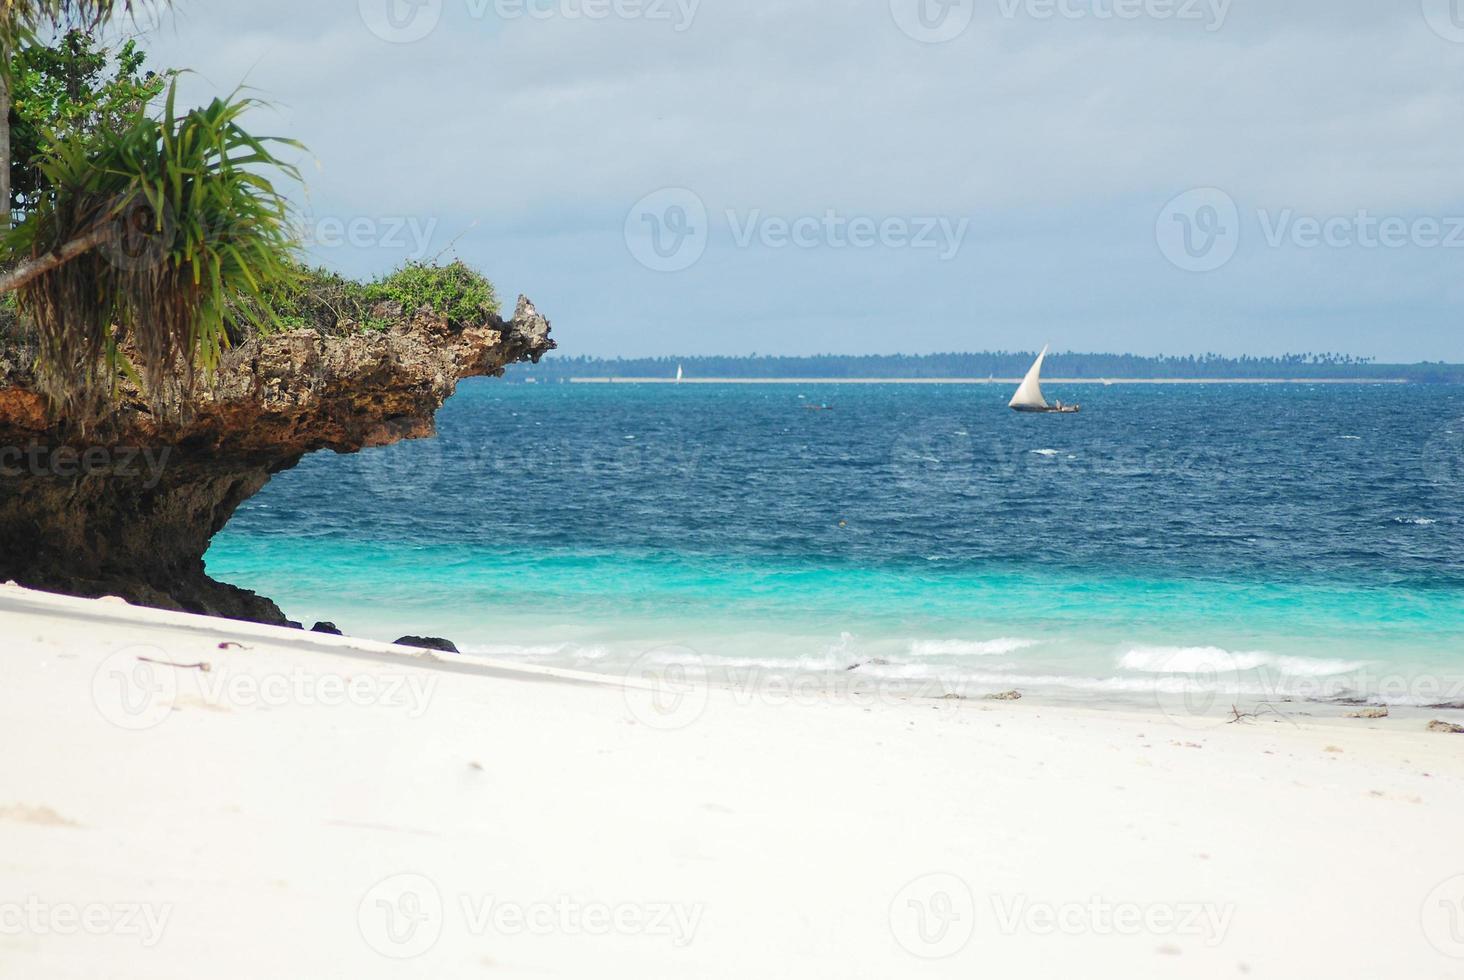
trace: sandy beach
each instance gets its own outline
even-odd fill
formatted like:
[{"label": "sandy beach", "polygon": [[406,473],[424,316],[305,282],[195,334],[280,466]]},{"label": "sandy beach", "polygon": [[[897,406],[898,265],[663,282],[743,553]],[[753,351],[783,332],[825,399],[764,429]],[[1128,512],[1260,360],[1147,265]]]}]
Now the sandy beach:
[{"label": "sandy beach", "polygon": [[1377,721],[1301,718],[1181,725],[1164,716],[1009,703],[862,700],[829,693],[754,692],[567,674],[9,588],[0,589],[4,660],[0,825],[6,887],[0,899],[0,976],[13,977],[727,976],[1463,977],[1464,738],[1427,732],[1418,718]]}]

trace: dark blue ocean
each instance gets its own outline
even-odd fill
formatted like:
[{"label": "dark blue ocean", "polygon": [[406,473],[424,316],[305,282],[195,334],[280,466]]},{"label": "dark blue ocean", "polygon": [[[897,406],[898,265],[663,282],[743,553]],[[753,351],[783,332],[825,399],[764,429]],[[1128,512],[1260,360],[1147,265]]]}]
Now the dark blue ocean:
[{"label": "dark blue ocean", "polygon": [[311,455],[243,507],[207,556],[211,575],[274,597],[294,619],[333,621],[349,633],[389,640],[406,633],[448,636],[468,653],[614,672],[648,655],[724,668],[835,674],[858,662],[866,674],[972,692],[1020,689],[1027,693],[1129,701],[1206,684],[1258,698],[1363,696],[1405,705],[1464,699],[1464,388],[1378,385],[1049,385],[1049,395],[1084,403],[1080,416],[1022,416],[1007,410],[1008,385],[536,384],[481,380],[465,383],[439,415],[439,437],[349,456]]}]

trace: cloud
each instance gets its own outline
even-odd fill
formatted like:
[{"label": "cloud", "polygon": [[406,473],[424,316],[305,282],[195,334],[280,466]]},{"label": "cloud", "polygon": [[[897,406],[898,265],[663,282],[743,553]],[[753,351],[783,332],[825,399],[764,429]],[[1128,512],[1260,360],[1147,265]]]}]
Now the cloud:
[{"label": "cloud", "polygon": [[[1197,186],[1226,190],[1250,226],[1262,208],[1313,214],[1464,214],[1464,172],[1456,158],[1464,46],[1439,36],[1414,3],[1212,0],[969,0],[970,23],[944,43],[922,44],[900,28],[900,0],[659,1],[561,0],[442,0],[435,28],[416,42],[390,43],[371,31],[362,9],[395,0],[263,1],[247,5],[187,3],[146,41],[156,61],[199,68],[188,89],[196,97],[247,81],[278,106],[257,125],[306,140],[319,166],[309,167],[311,213],[435,219],[439,248],[459,233],[458,253],[485,266],[509,289],[531,287],[571,348],[594,353],[1029,346],[1034,333],[1074,347],[1228,351],[1333,348],[1395,356],[1464,357],[1450,251],[1269,248],[1252,232],[1226,268],[1198,277],[1167,264],[1155,243],[1154,219],[1174,195]],[[723,215],[821,216],[831,208],[846,216],[969,219],[973,231],[954,261],[908,251],[738,248],[728,242]],[[709,249],[693,269],[671,275],[649,273],[631,258],[621,234],[629,208],[648,193],[667,186],[693,189],[711,216]],[[397,250],[374,247],[331,249],[320,258],[354,272],[375,272],[401,259]]]}]

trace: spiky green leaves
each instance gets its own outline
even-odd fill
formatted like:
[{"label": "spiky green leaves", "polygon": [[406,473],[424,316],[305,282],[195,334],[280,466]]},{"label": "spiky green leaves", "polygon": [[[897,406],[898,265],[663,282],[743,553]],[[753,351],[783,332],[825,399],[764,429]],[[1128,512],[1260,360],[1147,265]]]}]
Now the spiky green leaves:
[{"label": "spiky green leaves", "polygon": [[[39,345],[38,380],[60,414],[83,423],[98,416],[122,371],[134,374],[158,411],[180,401],[174,395],[192,385],[195,369],[213,370],[228,342],[225,317],[242,313],[260,330],[270,327],[266,289],[294,274],[294,245],[287,204],[270,179],[278,173],[298,179],[295,169],[275,155],[276,148],[294,141],[254,137],[238,121],[256,102],[236,96],[178,115],[173,86],[160,119],[140,117],[125,130],[63,140],[40,162],[48,191],[28,220],[5,239],[7,258],[39,272],[17,287],[21,308],[35,323]],[[74,258],[44,268],[57,253],[80,248]]]}]

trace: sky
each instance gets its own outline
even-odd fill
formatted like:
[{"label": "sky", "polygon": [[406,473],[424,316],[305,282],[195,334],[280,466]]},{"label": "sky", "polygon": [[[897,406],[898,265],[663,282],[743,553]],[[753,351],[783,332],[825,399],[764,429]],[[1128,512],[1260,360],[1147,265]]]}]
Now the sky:
[{"label": "sky", "polygon": [[245,85],[271,105],[250,117],[253,128],[305,142],[304,186],[290,188],[312,261],[357,276],[380,275],[404,261],[460,258],[488,273],[507,302],[524,292],[552,319],[563,353],[595,355],[897,353],[1036,348],[1149,354],[1339,352],[1396,361],[1464,359],[1464,0],[250,0],[184,0],[137,26],[153,67],[191,67],[182,90],[193,101]]}]

